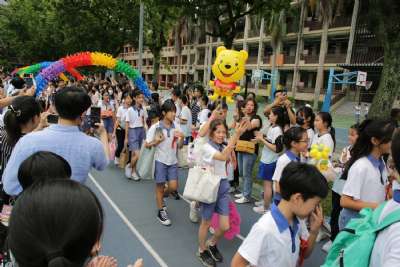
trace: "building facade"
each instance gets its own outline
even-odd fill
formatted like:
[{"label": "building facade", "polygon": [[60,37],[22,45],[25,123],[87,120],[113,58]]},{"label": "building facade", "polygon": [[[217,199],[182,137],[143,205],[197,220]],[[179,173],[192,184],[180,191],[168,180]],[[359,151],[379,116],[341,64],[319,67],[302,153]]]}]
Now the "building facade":
[{"label": "building facade", "polygon": [[[316,83],[322,32],[323,34],[322,23],[319,19],[320,15],[318,4],[316,7],[306,6],[302,8],[305,15],[296,17],[286,17],[286,34],[281,43],[281,51],[278,59],[279,85],[288,89],[291,94],[295,93],[296,99],[308,101],[313,100]],[[183,44],[180,57],[176,54],[173,37],[168,41],[168,45],[161,50],[161,62],[159,75],[157,79],[161,87],[169,87],[177,83],[202,82],[205,86],[212,79],[211,66],[214,60],[216,48],[223,44],[220,40],[205,35],[205,30],[195,26],[188,30],[189,34],[181,40]],[[352,51],[356,29],[356,20],[360,9],[358,0],[340,2],[335,8],[335,14],[329,27],[327,51],[324,66],[324,84],[321,90],[321,100],[326,89],[329,69],[334,67],[336,72],[343,72],[341,65],[351,63]],[[247,16],[243,21],[241,29],[234,41],[233,48],[239,50],[244,49],[248,51],[249,55],[246,66],[247,71],[250,72],[254,69],[262,69],[270,72],[272,67],[273,50],[270,43],[271,38],[261,26],[260,20],[255,17]],[[142,72],[144,77],[148,82],[153,80],[153,57],[150,51],[145,49],[143,56],[143,63]],[[132,65],[137,66],[139,55],[132,46],[126,44],[120,57]],[[254,91],[260,95],[269,95],[269,86],[267,81],[259,85],[249,82],[248,87],[250,91]],[[335,86],[334,95],[344,95],[345,90],[354,90],[350,87]],[[300,54],[298,67],[295,67],[296,51]],[[294,83],[295,69],[298,69],[298,81]],[[299,25],[305,25],[300,32]],[[303,24],[300,17],[304,18]],[[265,22],[265,26],[269,23]]]}]

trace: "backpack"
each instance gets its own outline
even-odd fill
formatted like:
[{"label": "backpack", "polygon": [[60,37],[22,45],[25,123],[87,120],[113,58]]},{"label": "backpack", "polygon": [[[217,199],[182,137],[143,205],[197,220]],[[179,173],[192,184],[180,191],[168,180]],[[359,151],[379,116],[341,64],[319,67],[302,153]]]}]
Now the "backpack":
[{"label": "backpack", "polygon": [[380,223],[378,222],[383,209],[384,209],[386,203],[384,203],[374,210],[367,208],[360,210],[360,218],[352,219],[340,233],[336,237],[326,259],[324,264],[320,267],[369,267],[370,258],[377,235],[381,231],[392,224],[400,221],[400,210],[397,210],[387,215]]}]

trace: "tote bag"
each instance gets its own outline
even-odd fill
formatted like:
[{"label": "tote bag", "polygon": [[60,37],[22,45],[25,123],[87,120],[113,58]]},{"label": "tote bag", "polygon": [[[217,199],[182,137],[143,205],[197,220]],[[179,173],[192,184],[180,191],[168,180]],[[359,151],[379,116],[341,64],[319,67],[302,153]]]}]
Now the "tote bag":
[{"label": "tote bag", "polygon": [[203,168],[196,166],[189,169],[188,177],[186,183],[184,190],[183,195],[187,199],[201,202],[209,204],[216,202],[219,186],[221,178],[208,168]]}]

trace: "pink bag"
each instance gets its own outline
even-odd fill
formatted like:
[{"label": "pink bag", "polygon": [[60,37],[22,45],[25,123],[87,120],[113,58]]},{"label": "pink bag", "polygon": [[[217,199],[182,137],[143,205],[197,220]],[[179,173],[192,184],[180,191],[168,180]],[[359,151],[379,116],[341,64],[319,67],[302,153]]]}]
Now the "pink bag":
[{"label": "pink bag", "polygon": [[[226,233],[225,231],[224,237],[228,240],[232,240],[236,235],[240,233],[240,226],[241,220],[239,212],[237,210],[236,205],[231,200],[229,203],[229,220],[230,228]],[[218,213],[214,213],[212,217],[211,223],[211,227],[215,229],[219,229],[219,215]]]},{"label": "pink bag", "polygon": [[115,140],[112,140],[109,144],[109,151],[110,155],[109,156],[110,160],[114,160],[115,156],[116,147],[115,142]]}]

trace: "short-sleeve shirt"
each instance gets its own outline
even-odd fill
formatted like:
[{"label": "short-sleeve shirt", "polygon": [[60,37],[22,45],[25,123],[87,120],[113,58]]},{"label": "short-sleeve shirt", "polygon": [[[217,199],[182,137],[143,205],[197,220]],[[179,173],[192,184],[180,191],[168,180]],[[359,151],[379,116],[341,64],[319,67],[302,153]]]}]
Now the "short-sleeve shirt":
[{"label": "short-sleeve shirt", "polygon": [[206,108],[206,109],[201,110],[199,114],[198,115],[198,121],[200,125],[207,121],[209,117],[210,111],[210,110]]},{"label": "short-sleeve shirt", "polygon": [[191,136],[192,116],[191,111],[187,106],[183,106],[181,112],[180,117],[181,119],[185,119],[188,122],[185,124],[181,124],[180,126],[186,138],[187,137]]},{"label": "short-sleeve shirt", "polygon": [[[265,144],[262,150],[262,153],[260,161],[263,163],[268,164],[275,162],[278,160],[279,154],[274,151],[265,146]],[[279,126],[269,127],[267,134],[267,141],[273,144],[275,144],[275,142],[278,137],[283,134],[282,130]]]},{"label": "short-sleeve shirt", "polygon": [[144,127],[145,113],[144,109],[143,108],[139,109],[135,107],[131,107],[127,110],[125,118],[126,123],[128,123],[129,128],[135,128]]},{"label": "short-sleeve shirt", "polygon": [[300,160],[300,158],[295,155],[289,150],[286,151],[286,152],[279,157],[277,162],[276,167],[272,180],[276,182],[279,182],[281,178],[283,170],[291,161],[295,161],[299,162]]},{"label": "short-sleeve shirt", "polygon": [[162,121],[157,123],[153,124],[150,128],[147,133],[146,140],[147,143],[151,143],[155,138],[157,128],[160,128],[162,130],[165,139],[159,144],[155,148],[155,153],[154,157],[157,161],[170,166],[171,165],[177,164],[177,141],[174,137],[174,131],[181,131],[179,126],[174,124],[168,129],[162,126]]},{"label": "short-sleeve shirt", "polygon": [[[249,130],[247,130],[240,136],[239,140],[250,141],[254,139],[255,137],[255,131],[259,131],[262,127],[262,121],[259,115],[253,115],[250,119],[250,121],[255,120],[259,120],[260,124],[259,127]],[[255,154],[258,154],[259,145],[257,144],[256,143],[255,150]]]},{"label": "short-sleeve shirt", "polygon": [[238,253],[249,262],[252,266],[263,267],[296,267],[298,262],[300,247],[300,235],[302,231],[300,228],[302,227],[297,218],[294,221],[293,225],[290,228],[288,222],[276,206],[272,204],[271,210],[265,214],[255,223],[247,236],[239,248]]},{"label": "short-sleeve shirt", "polygon": [[210,144],[208,142],[202,146],[202,163],[207,166],[211,167],[216,175],[217,175],[222,178],[220,179],[225,179],[228,177],[227,168],[227,162],[225,161],[217,160],[213,158],[219,151]]},{"label": "short-sleeve shirt", "polygon": [[118,108],[116,116],[119,122],[120,127],[124,129],[125,129],[125,120],[128,109],[129,108],[126,108],[122,105]]},{"label": "short-sleeve shirt", "polygon": [[[360,200],[366,202],[381,203],[385,201],[386,193],[385,189],[387,181],[387,173],[386,168],[382,159],[378,160],[375,162],[367,157],[362,157],[356,161],[349,169],[347,179],[344,186],[343,190],[343,194],[347,196],[351,197],[356,200]],[[378,162],[382,164],[381,170],[379,169]]]}]

